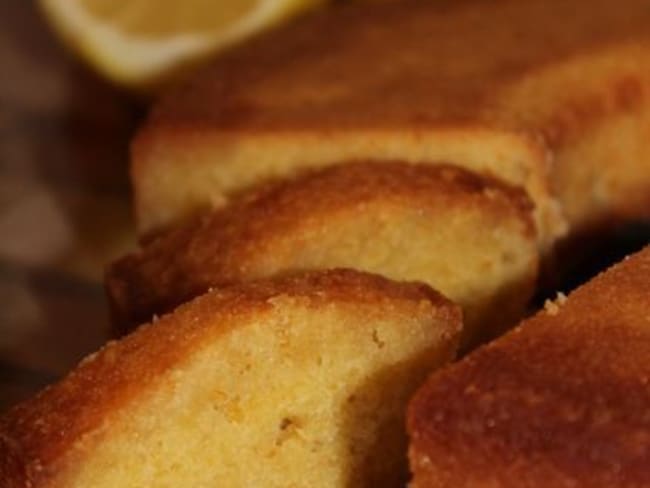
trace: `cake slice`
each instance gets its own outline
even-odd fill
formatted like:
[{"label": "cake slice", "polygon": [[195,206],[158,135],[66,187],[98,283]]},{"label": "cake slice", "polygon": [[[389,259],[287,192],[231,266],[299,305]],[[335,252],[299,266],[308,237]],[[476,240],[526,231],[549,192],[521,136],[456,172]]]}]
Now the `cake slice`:
[{"label": "cake slice", "polygon": [[165,227],[206,206],[220,206],[236,192],[258,182],[295,173],[301,168],[337,164],[354,159],[397,159],[430,163],[449,161],[526,188],[534,202],[541,241],[551,243],[566,229],[555,199],[559,200],[573,232],[613,219],[650,218],[650,69],[650,11],[645,0],[629,0],[621,4],[607,0],[406,1],[334,7],[233,50],[158,103],[133,144],[132,169],[138,225],[143,234]]},{"label": "cake slice", "polygon": [[158,238],[139,251],[120,260],[107,272],[107,289],[117,323],[126,330],[213,287],[299,270],[349,267],[380,274],[399,280],[420,280],[432,286],[463,307],[465,318],[463,348],[495,334],[520,319],[535,287],[538,264],[538,253],[530,203],[523,191],[452,166],[432,166],[390,162],[380,165],[370,162],[356,162],[322,169],[243,195],[229,206]]},{"label": "cake slice", "polygon": [[66,378],[0,418],[0,485],[4,488],[54,488],[301,487],[398,486],[406,473],[406,436],[403,425],[406,402],[428,371],[453,359],[460,329],[460,310],[425,285],[393,282],[379,277],[345,270],[337,270],[259,282],[210,292],[87,358]]},{"label": "cake slice", "polygon": [[649,247],[612,268],[571,294],[568,299],[563,296],[507,335],[429,379],[409,404],[408,429],[411,439],[409,456],[413,474],[412,488],[565,488],[638,488],[650,485],[650,252]]}]

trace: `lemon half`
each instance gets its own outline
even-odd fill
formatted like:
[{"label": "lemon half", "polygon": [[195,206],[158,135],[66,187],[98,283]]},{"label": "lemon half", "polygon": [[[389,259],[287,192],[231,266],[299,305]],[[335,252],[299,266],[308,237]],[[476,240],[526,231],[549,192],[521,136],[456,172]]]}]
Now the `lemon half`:
[{"label": "lemon half", "polygon": [[120,84],[135,87],[143,87],[160,84],[177,72],[181,67],[192,63],[219,49],[227,46],[306,9],[325,2],[325,0],[40,0],[41,7],[57,32],[82,56],[102,74]]}]

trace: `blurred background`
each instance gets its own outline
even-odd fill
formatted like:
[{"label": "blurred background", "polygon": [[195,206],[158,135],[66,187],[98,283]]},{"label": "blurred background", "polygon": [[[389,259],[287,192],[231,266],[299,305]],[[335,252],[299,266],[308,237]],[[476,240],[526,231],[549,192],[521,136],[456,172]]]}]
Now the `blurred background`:
[{"label": "blurred background", "polygon": [[142,104],[101,80],[68,54],[50,31],[34,2],[27,0],[2,0],[0,4],[0,370],[0,410],[25,397],[70,369],[82,357],[106,341],[108,323],[101,280],[104,264],[130,247],[133,243],[127,172],[129,139],[144,110]]}]

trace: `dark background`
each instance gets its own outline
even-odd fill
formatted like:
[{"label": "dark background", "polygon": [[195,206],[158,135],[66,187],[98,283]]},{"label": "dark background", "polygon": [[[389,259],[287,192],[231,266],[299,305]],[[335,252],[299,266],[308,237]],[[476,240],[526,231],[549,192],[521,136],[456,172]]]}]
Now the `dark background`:
[{"label": "dark background", "polygon": [[106,339],[108,322],[101,280],[105,263],[133,245],[127,173],[128,141],[143,111],[143,103],[132,99],[102,81],[69,56],[49,30],[32,0],[1,0],[0,5],[0,411],[64,373],[86,354],[98,348]]}]

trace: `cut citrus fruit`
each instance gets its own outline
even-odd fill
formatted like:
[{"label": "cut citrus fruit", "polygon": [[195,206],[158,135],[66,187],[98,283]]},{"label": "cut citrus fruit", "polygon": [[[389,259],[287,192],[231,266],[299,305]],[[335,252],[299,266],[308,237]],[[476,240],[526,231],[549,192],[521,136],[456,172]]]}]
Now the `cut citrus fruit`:
[{"label": "cut citrus fruit", "polygon": [[137,87],[159,84],[178,71],[180,67],[191,64],[211,53],[305,9],[326,2],[324,0],[68,0],[40,0],[43,10],[57,32],[79,53],[99,71],[112,80],[121,84]]}]

